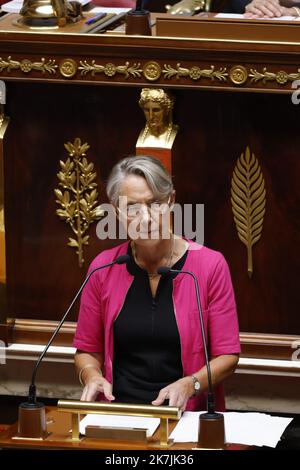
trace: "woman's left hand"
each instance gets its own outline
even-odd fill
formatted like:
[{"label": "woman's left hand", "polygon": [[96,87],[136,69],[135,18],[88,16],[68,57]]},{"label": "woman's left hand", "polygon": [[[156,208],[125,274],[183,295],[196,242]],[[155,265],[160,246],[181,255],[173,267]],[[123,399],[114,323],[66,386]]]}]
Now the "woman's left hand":
[{"label": "woman's left hand", "polygon": [[184,411],[186,407],[187,402],[194,392],[193,381],[191,377],[185,377],[180,379],[161,389],[156,399],[152,401],[152,405],[158,406],[162,404],[165,400],[169,400],[169,406],[175,406],[179,408]]}]

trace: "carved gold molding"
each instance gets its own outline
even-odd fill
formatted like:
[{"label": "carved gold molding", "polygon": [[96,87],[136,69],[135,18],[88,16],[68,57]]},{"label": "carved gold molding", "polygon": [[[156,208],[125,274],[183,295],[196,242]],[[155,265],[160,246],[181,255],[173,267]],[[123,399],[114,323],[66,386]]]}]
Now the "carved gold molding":
[{"label": "carved gold molding", "polygon": [[258,161],[253,153],[251,155],[249,147],[247,147],[245,153],[242,153],[235,167],[231,183],[231,197],[232,209],[239,239],[247,247],[248,263],[248,275],[251,279],[253,272],[252,246],[260,240],[263,227],[266,200],[265,195],[266,195],[264,179]]},{"label": "carved gold molding", "polygon": [[97,64],[95,60],[90,61],[86,60],[79,61],[79,65],[75,60],[68,58],[64,59],[57,65],[55,59],[47,59],[43,58],[39,61],[32,61],[28,59],[24,59],[20,61],[14,60],[9,55],[7,60],[0,58],[0,72],[6,71],[19,70],[27,74],[34,70],[42,72],[44,74],[56,74],[57,68],[62,76],[66,78],[73,78],[79,69],[81,76],[103,74],[108,78],[112,78],[119,74],[124,76],[125,79],[132,78],[138,79],[144,77],[147,81],[152,82],[157,81],[162,75],[165,80],[184,78],[189,78],[194,81],[203,79],[217,80],[223,82],[227,82],[228,78],[233,84],[243,86],[249,77],[252,83],[256,83],[260,81],[264,84],[271,81],[276,81],[280,86],[295,80],[300,79],[300,68],[294,73],[289,73],[283,70],[276,72],[268,72],[265,66],[261,72],[251,67],[250,71],[245,67],[241,65],[234,65],[227,73],[227,67],[216,68],[213,64],[208,69],[203,69],[196,65],[189,67],[182,67],[180,62],[174,66],[169,64],[164,64],[163,68],[157,61],[148,61],[142,66],[140,62],[134,63],[127,61],[120,66],[110,62],[103,65]]},{"label": "carved gold molding", "polygon": [[228,76],[227,69],[225,68],[221,68],[216,71],[215,66],[211,65],[209,69],[201,69],[197,65],[190,68],[183,68],[179,62],[174,69],[173,66],[165,64],[163,71],[163,75],[165,79],[170,79],[175,77],[177,79],[183,77],[188,77],[195,81],[196,81],[202,78],[208,78],[212,80],[216,79],[220,81],[226,81]]},{"label": "carved gold molding", "polygon": [[103,65],[96,64],[94,59],[90,64],[85,60],[80,62],[80,66],[78,67],[81,72],[81,75],[86,75],[90,73],[93,76],[99,73],[104,73],[108,77],[113,77],[117,74],[121,74],[124,75],[126,79],[130,77],[135,78],[140,78],[143,71],[140,67],[142,65],[139,63],[135,63],[132,65],[130,65],[130,62],[125,62],[125,65],[116,65],[112,63],[108,63]]},{"label": "carved gold molding", "polygon": [[159,63],[154,61],[150,61],[144,64],[142,68],[140,63],[135,63],[130,66],[130,62],[126,62],[125,65],[116,65],[112,63],[108,63],[104,65],[98,64],[94,60],[90,63],[86,61],[80,61],[79,69],[82,75],[86,75],[90,73],[93,76],[98,73],[102,73],[111,78],[118,74],[123,74],[125,79],[130,78],[141,78],[143,75],[146,80],[152,82],[158,80],[162,75],[165,80],[184,78],[189,78],[194,81],[197,81],[204,78],[212,80],[216,80],[226,82],[228,78],[236,85],[243,86],[250,77],[252,83],[256,83],[261,80],[265,85],[267,81],[275,81],[280,85],[286,84],[289,81],[300,79],[300,69],[295,73],[288,73],[284,71],[280,71],[275,73],[271,72],[267,72],[266,66],[261,73],[254,69],[250,69],[250,73],[243,65],[232,66],[228,74],[227,67],[216,68],[213,64],[207,69],[202,69],[197,65],[187,68],[183,67],[178,63],[174,66],[165,63],[163,70]]},{"label": "carved gold molding", "polygon": [[148,61],[143,67],[143,74],[145,78],[149,81],[155,81],[159,79],[161,75],[162,72],[160,64],[154,61]]},{"label": "carved gold molding", "polygon": [[157,81],[162,74],[164,79],[168,79],[186,77],[196,81],[202,78],[207,78],[212,80],[216,79],[220,81],[226,81],[228,76],[227,69],[225,68],[215,69],[215,66],[211,65],[209,69],[202,69],[198,66],[194,66],[190,68],[183,68],[179,62],[174,69],[174,67],[165,63],[163,71],[160,64],[154,61],[147,62],[141,69],[141,63],[135,63],[131,65],[130,62],[125,62],[125,65],[116,65],[112,63],[108,63],[104,65],[99,64],[98,65],[94,59],[91,63],[85,60],[80,62],[80,66],[78,68],[83,76],[91,73],[92,76],[99,73],[104,74],[108,77],[113,77],[117,74],[123,74],[125,79],[130,78],[141,78],[143,76],[149,81]]},{"label": "carved gold molding", "polygon": [[248,76],[248,72],[246,68],[243,66],[239,65],[231,68],[229,74],[230,80],[236,85],[243,85],[247,80]]},{"label": "carved gold molding", "polygon": [[300,69],[298,69],[297,73],[288,73],[284,71],[279,71],[275,73],[267,71],[267,67],[264,67],[262,71],[263,72],[259,72],[255,69],[250,69],[250,72],[249,77],[251,78],[251,82],[255,82],[256,83],[261,80],[265,85],[267,81],[276,81],[278,84],[283,85],[287,83],[289,81],[293,81],[299,79],[300,79]]},{"label": "carved gold molding", "polygon": [[54,59],[49,59],[48,61],[43,57],[40,62],[33,62],[27,59],[24,59],[21,61],[12,60],[10,55],[6,60],[0,59],[0,73],[4,70],[9,72],[12,70],[16,70],[20,69],[22,72],[27,73],[31,72],[32,70],[41,71],[44,75],[46,72],[50,74],[55,74],[57,66]]},{"label": "carved gold molding", "polygon": [[77,239],[69,237],[68,246],[76,248],[76,252],[78,256],[79,267],[82,267],[84,263],[83,251],[84,245],[88,245],[89,239],[87,231],[91,223],[98,219],[99,215],[97,211],[97,198],[98,196],[96,178],[96,172],[93,172],[94,167],[93,163],[89,163],[86,157],[86,151],[90,148],[86,142],[82,146],[80,138],[76,138],[73,144],[69,142],[64,145],[69,154],[69,156],[65,162],[60,161],[60,165],[61,169],[57,176],[59,180],[59,186],[63,188],[63,192],[59,189],[54,190],[56,201],[60,208],[56,210],[56,214],[70,226]]},{"label": "carved gold molding", "polygon": [[66,78],[71,78],[76,74],[77,70],[78,67],[76,62],[72,59],[68,58],[69,59],[65,59],[59,63],[59,70],[62,76]]}]

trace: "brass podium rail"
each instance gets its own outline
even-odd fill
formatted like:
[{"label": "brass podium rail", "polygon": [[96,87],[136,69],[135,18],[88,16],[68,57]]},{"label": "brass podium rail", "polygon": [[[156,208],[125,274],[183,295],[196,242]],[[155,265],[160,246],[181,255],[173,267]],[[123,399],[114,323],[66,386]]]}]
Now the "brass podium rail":
[{"label": "brass podium rail", "polygon": [[118,415],[124,416],[147,417],[160,418],[160,447],[168,447],[171,443],[168,437],[168,420],[170,419],[179,420],[183,412],[178,407],[143,405],[119,403],[101,402],[88,402],[72,400],[59,400],[57,406],[58,410],[64,412],[68,412],[72,414],[72,440],[79,441],[79,432],[80,414],[95,414]]}]

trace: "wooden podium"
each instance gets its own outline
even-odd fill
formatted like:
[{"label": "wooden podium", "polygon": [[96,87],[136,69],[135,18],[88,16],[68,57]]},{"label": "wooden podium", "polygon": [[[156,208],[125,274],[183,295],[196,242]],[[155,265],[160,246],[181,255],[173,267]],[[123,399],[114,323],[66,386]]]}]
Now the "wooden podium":
[{"label": "wooden podium", "polygon": [[[17,431],[17,424],[12,425],[2,432],[0,432],[0,448],[11,449],[31,449],[72,450],[150,450],[159,449],[159,428],[149,440],[147,444],[138,442],[90,438],[84,437],[78,441],[71,440],[71,430],[72,426],[71,417],[71,413],[62,413],[54,407],[47,407],[46,411],[48,436],[45,440],[13,439]],[[170,451],[191,450],[196,447],[196,443],[176,443],[167,449]],[[249,446],[234,444],[228,444],[225,450],[248,450]],[[170,431],[172,431],[177,423],[177,421],[170,421]]]}]

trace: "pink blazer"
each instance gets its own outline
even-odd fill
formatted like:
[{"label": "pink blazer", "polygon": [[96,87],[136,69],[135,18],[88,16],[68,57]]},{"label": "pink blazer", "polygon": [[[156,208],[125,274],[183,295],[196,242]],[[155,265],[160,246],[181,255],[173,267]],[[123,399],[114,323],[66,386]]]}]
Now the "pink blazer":
[{"label": "pink blazer", "polygon": [[107,7],[111,7],[130,8],[134,8],[136,4],[136,1],[134,0],[93,0],[93,5]]},{"label": "pink blazer", "polygon": [[[188,240],[189,244],[189,249],[184,268],[195,273],[198,280],[206,334],[208,339],[210,356],[217,356],[227,354],[235,354],[240,352],[239,334],[235,300],[228,266],[222,254]],[[80,310],[73,346],[86,352],[95,352],[102,353],[104,357],[104,374],[107,380],[112,383],[114,350],[113,335],[113,324],[121,310],[127,294],[133,280],[133,276],[127,272],[126,265],[116,265],[98,271],[92,275],[82,294]],[[174,308],[181,344],[181,357],[184,376],[193,374],[205,365],[205,360],[193,278],[188,275],[179,274],[173,281],[173,296]],[[102,264],[109,263],[119,256],[127,253],[129,241],[118,246],[104,251],[96,257],[90,266],[89,271]],[[206,409],[206,394],[203,393],[188,400],[187,410],[201,410]],[[216,409],[222,412],[225,408],[223,388],[221,383],[215,387]]]}]

